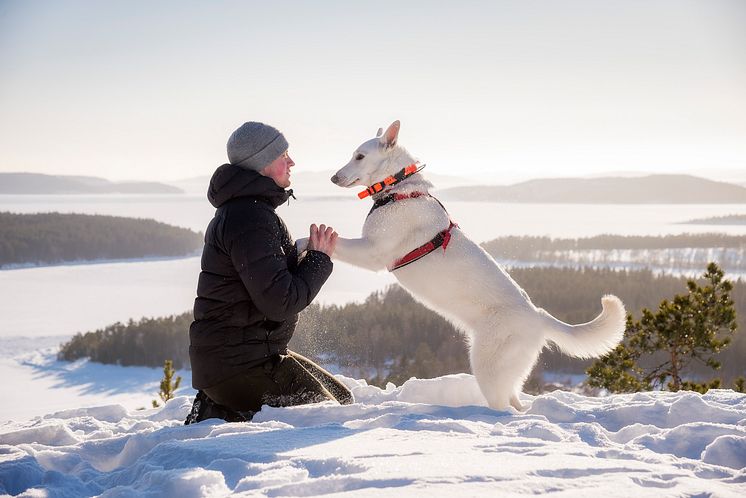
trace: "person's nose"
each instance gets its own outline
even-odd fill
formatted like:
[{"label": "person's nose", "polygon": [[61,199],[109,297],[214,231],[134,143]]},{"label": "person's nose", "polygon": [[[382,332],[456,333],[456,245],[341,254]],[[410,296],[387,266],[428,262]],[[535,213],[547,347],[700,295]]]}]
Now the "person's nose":
[{"label": "person's nose", "polygon": [[288,162],[287,160],[288,166],[289,168],[295,166],[295,162],[288,156]]}]

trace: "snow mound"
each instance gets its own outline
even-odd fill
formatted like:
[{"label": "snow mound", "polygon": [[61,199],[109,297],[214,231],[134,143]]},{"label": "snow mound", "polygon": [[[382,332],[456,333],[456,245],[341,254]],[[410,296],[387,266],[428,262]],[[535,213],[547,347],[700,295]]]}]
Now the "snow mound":
[{"label": "snow mound", "polygon": [[384,390],[350,378],[338,377],[354,391],[356,403],[345,406],[327,403],[287,408],[264,408],[251,423],[226,423],[213,419],[189,426],[182,425],[193,399],[180,395],[159,409],[131,411],[116,405],[60,411],[22,423],[8,423],[0,428],[0,493],[27,496],[176,496],[180,498],[218,496],[316,496],[337,493],[371,496],[409,495],[448,496],[455,494],[512,496],[564,491],[565,496],[746,496],[746,395],[718,389],[703,396],[695,393],[643,393],[595,398],[560,391],[521,400],[530,408],[524,413],[488,409],[472,375],[460,374],[425,380],[411,379],[399,387],[389,384]]}]

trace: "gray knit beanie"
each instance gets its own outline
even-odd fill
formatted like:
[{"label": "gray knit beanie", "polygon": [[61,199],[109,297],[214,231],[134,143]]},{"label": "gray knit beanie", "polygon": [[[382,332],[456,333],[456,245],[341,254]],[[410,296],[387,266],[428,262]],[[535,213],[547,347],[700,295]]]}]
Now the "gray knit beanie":
[{"label": "gray knit beanie", "polygon": [[253,170],[260,171],[285,152],[288,148],[288,143],[283,134],[273,127],[259,122],[246,122],[232,133],[227,143],[227,154],[231,164]]}]

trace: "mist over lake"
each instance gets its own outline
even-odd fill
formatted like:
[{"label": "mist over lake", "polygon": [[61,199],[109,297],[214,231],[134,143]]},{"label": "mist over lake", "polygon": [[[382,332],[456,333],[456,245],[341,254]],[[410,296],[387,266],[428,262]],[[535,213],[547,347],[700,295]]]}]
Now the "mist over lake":
[{"label": "mist over lake", "polygon": [[[181,259],[70,265],[0,271],[0,312],[4,318],[0,331],[0,336],[65,336],[106,326],[116,321],[180,313],[192,307],[200,264],[199,256]],[[680,224],[691,219],[732,214],[746,214],[746,205],[609,205],[515,204],[452,201],[445,204],[452,217],[473,239],[482,242],[506,235],[541,235],[572,238],[607,234],[630,235],[655,235],[716,232],[734,235],[746,235],[746,226],[713,226]],[[203,195],[1,195],[0,210],[21,213],[55,212],[111,215],[153,219],[198,231],[204,231],[215,210]],[[331,224],[343,237],[357,237],[371,204],[369,200],[359,201],[352,191],[340,191],[349,198],[322,198],[302,195],[277,209],[295,238],[305,236],[309,225],[313,222]],[[363,299],[372,292],[394,282],[393,276],[385,272],[373,273],[336,262],[334,272],[316,300],[321,303],[338,304]]]}]

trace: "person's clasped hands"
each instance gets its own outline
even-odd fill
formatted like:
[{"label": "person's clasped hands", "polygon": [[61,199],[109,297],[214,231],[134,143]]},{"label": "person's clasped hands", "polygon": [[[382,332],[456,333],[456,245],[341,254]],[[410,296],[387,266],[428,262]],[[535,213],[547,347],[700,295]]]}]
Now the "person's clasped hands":
[{"label": "person's clasped hands", "polygon": [[319,226],[313,223],[310,227],[310,236],[308,242],[307,250],[315,250],[326,254],[331,257],[335,249],[338,236],[337,232],[330,226],[323,224]]}]

